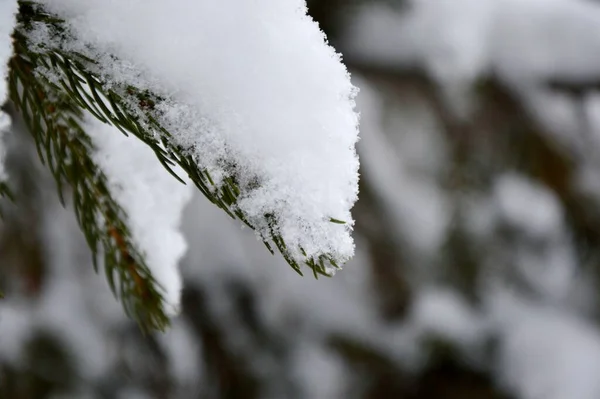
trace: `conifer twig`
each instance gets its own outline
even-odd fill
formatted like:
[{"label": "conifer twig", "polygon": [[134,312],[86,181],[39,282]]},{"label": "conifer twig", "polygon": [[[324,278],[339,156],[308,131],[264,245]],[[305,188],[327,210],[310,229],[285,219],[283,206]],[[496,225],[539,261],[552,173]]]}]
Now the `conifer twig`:
[{"label": "conifer twig", "polygon": [[[167,100],[146,90],[116,82],[107,83],[95,72],[98,63],[83,54],[47,45],[41,49],[27,49],[25,31],[23,37],[22,49],[32,59],[38,75],[43,78],[45,71],[52,71],[53,76],[45,79],[57,91],[65,92],[76,105],[88,111],[98,119],[114,126],[126,135],[133,134],[153,149],[159,161],[177,180],[182,180],[173,170],[175,165],[180,167],[206,198],[234,219],[238,219],[254,230],[262,230],[261,237],[272,254],[272,243],[297,273],[302,274],[301,266],[294,258],[278,231],[278,219],[272,214],[264,215],[264,220],[260,221],[262,229],[252,224],[236,204],[244,191],[253,187],[240,188],[236,178],[238,166],[234,163],[223,159],[227,166],[225,176],[220,185],[215,184],[208,170],[200,168],[191,148],[184,148],[176,143],[169,131],[159,123],[160,117],[158,105]],[[57,34],[68,37],[69,33],[62,19],[45,12],[36,2],[20,0],[21,12],[24,17],[21,29],[27,30],[27,24],[34,22],[47,24]],[[300,253],[305,255],[304,263],[311,268],[315,277],[319,275],[329,276],[327,264],[339,269],[332,255],[327,254],[314,258],[307,257],[303,249],[299,248]],[[345,224],[344,221],[330,218],[323,223]],[[256,178],[256,185],[260,186],[260,179]]]},{"label": "conifer twig", "polygon": [[106,176],[92,158],[93,144],[81,125],[84,114],[82,109],[68,94],[34,71],[40,60],[36,54],[27,51],[25,38],[15,32],[15,55],[10,62],[9,86],[11,98],[34,137],[39,157],[52,173],[57,183],[59,195],[64,205],[65,185],[69,184],[72,195],[72,202],[78,222],[93,253],[94,266],[98,272],[98,262],[102,256],[107,279],[114,294],[120,298],[128,315],[136,320],[145,329],[164,329],[168,324],[160,289],[145,263],[144,257],[133,242],[125,213],[111,195]]}]

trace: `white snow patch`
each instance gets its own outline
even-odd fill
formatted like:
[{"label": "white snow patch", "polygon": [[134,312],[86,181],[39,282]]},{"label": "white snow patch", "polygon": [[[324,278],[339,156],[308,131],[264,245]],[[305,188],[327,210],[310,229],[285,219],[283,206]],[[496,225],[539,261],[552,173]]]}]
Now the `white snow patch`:
[{"label": "white snow patch", "polygon": [[446,288],[426,288],[419,292],[411,311],[410,323],[419,331],[419,335],[434,336],[452,343],[462,348],[472,348],[480,344],[485,330],[485,325],[482,321],[481,315],[473,310],[469,304],[457,293]]},{"label": "white snow patch", "polygon": [[17,0],[0,0],[0,105],[4,103],[8,96],[8,87],[7,83],[8,71],[8,61],[12,55],[13,52],[11,36],[16,22],[15,14],[17,10]]},{"label": "white snow patch", "polygon": [[536,81],[559,76],[575,80],[597,78],[600,64],[600,7],[593,2],[582,0],[411,0],[408,7],[395,10],[392,6],[379,4],[363,6],[354,18],[354,23],[344,42],[345,51],[354,59],[382,65],[412,65],[424,68],[443,83],[472,83],[474,79],[493,70],[503,79]]},{"label": "white snow patch", "polygon": [[563,215],[561,205],[554,194],[539,184],[517,175],[507,174],[498,179],[495,186],[495,200],[501,217],[509,224],[534,237],[546,237],[554,235],[562,230],[563,222]]},{"label": "white snow patch", "polygon": [[[8,100],[8,61],[13,53],[11,36],[16,22],[15,14],[17,10],[17,0],[0,0],[0,107]],[[11,122],[7,114],[0,110],[0,181],[5,180],[7,176],[4,167],[5,150],[3,142],[3,136]]]},{"label": "white snow patch", "polygon": [[4,332],[0,338],[0,359],[9,364],[17,364],[21,359],[21,353],[24,343],[32,336],[32,315],[26,303],[19,303],[15,301],[11,303],[4,303],[0,308],[0,330]]},{"label": "white snow patch", "polygon": [[540,398],[553,399],[594,399],[600,397],[600,381],[597,377],[597,371],[600,367],[600,335],[596,327],[576,315],[571,311],[548,307],[528,302],[515,297],[501,295],[494,300],[493,307],[500,339],[500,352],[499,367],[504,384],[519,397],[525,399],[536,399]]},{"label": "white snow patch", "polygon": [[[424,176],[411,173],[405,165],[406,160],[399,156],[391,138],[401,133],[396,130],[404,128],[397,121],[391,126],[383,126],[384,113],[384,104],[375,87],[363,78],[355,76],[355,81],[361,89],[361,96],[357,99],[361,113],[362,138],[358,146],[363,166],[362,171],[376,191],[378,198],[395,221],[394,226],[398,229],[397,234],[408,242],[422,254],[431,254],[436,252],[442,244],[450,222],[450,205],[435,181]],[[429,154],[422,154],[422,158],[427,158]]]},{"label": "white snow patch", "polygon": [[187,321],[181,318],[176,318],[169,329],[163,335],[159,335],[158,338],[165,349],[169,364],[169,368],[171,376],[176,379],[179,385],[183,387],[193,387],[198,385],[198,378],[204,374],[200,361],[202,353],[199,340],[194,335],[190,325]]},{"label": "white snow patch", "polygon": [[191,198],[192,192],[191,185],[183,185],[171,176],[157,160],[152,150],[134,136],[126,137],[115,128],[94,120],[87,124],[86,132],[90,135],[97,149],[94,157],[107,177],[113,197],[122,207],[127,215],[133,238],[139,247],[153,276],[162,288],[163,297],[168,312],[177,312],[181,287],[181,281],[178,270],[178,263],[185,253],[187,247],[184,237],[179,231],[179,226],[183,209]]}]

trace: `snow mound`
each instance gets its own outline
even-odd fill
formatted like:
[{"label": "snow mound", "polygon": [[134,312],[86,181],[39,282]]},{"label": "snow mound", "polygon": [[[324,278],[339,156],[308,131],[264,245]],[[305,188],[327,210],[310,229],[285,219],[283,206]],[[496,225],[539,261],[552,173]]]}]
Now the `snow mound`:
[{"label": "snow mound", "polygon": [[227,176],[233,174],[242,192],[237,205],[261,236],[270,236],[270,227],[265,215],[271,215],[292,259],[298,262],[324,255],[342,263],[353,255],[354,245],[350,234],[353,224],[350,210],[357,198],[358,186],[358,160],[355,150],[358,133],[358,117],[354,110],[356,90],[340,57],[327,43],[324,35],[307,13],[305,1],[262,0],[249,2],[234,0],[184,0],[173,3],[156,0],[136,0],[125,2],[118,0],[43,0],[47,9],[65,19],[74,39],[48,41],[47,32],[33,33],[32,39],[84,53],[99,62],[99,71],[105,81],[130,85],[149,91],[165,99],[159,106],[159,121],[172,135],[176,143],[191,152],[198,165],[209,172],[217,187],[224,184]]}]

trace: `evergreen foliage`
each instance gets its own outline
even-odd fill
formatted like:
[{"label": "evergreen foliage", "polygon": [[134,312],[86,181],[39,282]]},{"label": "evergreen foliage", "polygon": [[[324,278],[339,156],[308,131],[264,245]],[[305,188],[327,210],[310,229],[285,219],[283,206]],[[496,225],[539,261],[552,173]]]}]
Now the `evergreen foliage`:
[{"label": "evergreen foliage", "polygon": [[[104,81],[93,59],[73,51],[65,51],[50,43],[34,46],[28,41],[28,34],[35,24],[44,24],[57,39],[71,34],[63,20],[47,12],[37,2],[20,0],[19,5],[18,24],[14,34],[14,55],[9,64],[9,86],[10,96],[34,137],[40,159],[51,171],[56,181],[61,201],[65,203],[64,194],[70,191],[72,203],[80,226],[93,253],[96,269],[101,263],[114,294],[121,299],[126,310],[144,329],[164,329],[168,322],[159,287],[145,263],[144,254],[137,249],[131,235],[126,214],[111,195],[105,175],[92,158],[93,144],[82,126],[85,115],[90,115],[105,123],[113,125],[126,135],[132,134],[153,149],[158,160],[174,177],[184,183],[174,170],[181,168],[204,196],[234,219],[239,219],[251,228],[256,229],[236,206],[238,198],[253,187],[239,188],[236,177],[236,165],[234,160],[224,160],[225,184],[216,186],[209,171],[199,167],[190,148],[183,148],[175,143],[169,131],[159,124],[157,105],[166,100],[146,90],[124,84]],[[277,218],[269,213],[263,218],[271,233],[261,237],[270,252],[276,247],[293,269],[302,275],[301,265],[291,257],[286,244],[278,233]],[[327,275],[326,263],[338,267],[332,256],[323,255],[316,259],[308,258],[304,262],[312,269],[314,276]],[[8,186],[0,182],[0,197],[9,195]],[[331,218],[328,222],[342,224],[346,222]],[[254,188],[261,186],[257,176]]]}]

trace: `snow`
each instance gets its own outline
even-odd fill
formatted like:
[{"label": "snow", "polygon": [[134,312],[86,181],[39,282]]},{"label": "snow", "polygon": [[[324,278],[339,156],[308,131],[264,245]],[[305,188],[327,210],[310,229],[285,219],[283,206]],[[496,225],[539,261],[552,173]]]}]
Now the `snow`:
[{"label": "snow", "polygon": [[7,63],[12,54],[12,43],[11,36],[16,21],[15,16],[17,9],[17,0],[1,0],[0,3],[0,104],[3,104],[6,100],[8,96],[8,87],[7,82],[8,72]]},{"label": "snow", "polygon": [[344,389],[347,383],[352,377],[345,369],[343,362],[331,351],[323,348],[318,344],[305,344],[299,346],[295,358],[294,371],[296,371],[302,396],[308,398],[336,398],[345,397],[346,390]]},{"label": "snow", "polygon": [[[48,270],[47,281],[37,298],[26,298],[15,293],[2,300],[0,311],[0,330],[4,332],[0,338],[0,358],[14,365],[19,365],[23,358],[23,351],[28,343],[41,332],[48,333],[69,343],[69,351],[73,356],[80,374],[85,378],[98,378],[107,370],[114,355],[110,350],[109,337],[104,333],[113,326],[115,320],[122,323],[126,318],[119,304],[110,294],[108,287],[93,270],[85,241],[77,225],[72,209],[66,209],[62,207],[55,195],[48,195],[48,200],[43,204],[47,213],[43,214],[41,237],[47,245],[44,249],[43,256],[53,267]],[[41,188],[53,194],[54,187],[48,186]],[[98,306],[103,307],[101,312],[96,311]]]},{"label": "snow", "polygon": [[349,57],[385,65],[407,65],[422,66],[443,83],[454,82],[470,83],[480,76],[494,72],[502,79],[539,82],[552,77],[562,77],[572,79],[594,79],[598,77],[597,67],[600,63],[600,40],[598,35],[600,19],[600,7],[592,2],[582,0],[413,0],[407,9],[396,10],[387,4],[366,5],[354,18],[354,24],[345,39],[344,47]]},{"label": "snow", "polygon": [[[48,171],[44,171],[44,178],[39,181],[41,230],[36,232],[43,243],[44,275],[45,282],[36,296],[22,295],[17,281],[3,300],[0,309],[0,362],[19,367],[23,361],[23,352],[31,340],[41,333],[50,333],[64,346],[76,366],[84,389],[89,390],[93,382],[101,381],[110,371],[119,368],[127,345],[123,345],[115,338],[118,332],[130,329],[135,332],[137,328],[127,317],[102,277],[94,272],[89,249],[70,206],[62,207],[55,193],[56,188]],[[134,228],[134,237],[153,262],[148,265],[162,268],[156,274],[170,281],[159,281],[164,287],[172,290],[167,297],[171,311],[179,301],[177,264],[185,252],[186,244],[178,230],[182,209],[192,195],[193,189],[178,182],[156,162],[152,151],[134,137],[126,138],[117,130],[94,120],[87,129],[99,150],[95,155],[97,161],[112,163],[112,167],[105,168],[115,198],[124,201],[135,196],[135,203],[120,203],[128,212]],[[159,337],[169,363],[167,371],[186,383],[186,389],[196,386],[191,376],[198,374],[198,361],[199,343],[192,340],[189,325],[175,317],[169,332]],[[27,131],[19,130],[15,134],[20,137],[26,136]],[[116,167],[123,168],[127,173],[117,173]],[[135,168],[141,169],[135,176],[130,171]],[[22,124],[15,124],[15,129],[21,128]],[[36,159],[36,168],[42,167]],[[23,151],[23,157],[29,156]]]},{"label": "snow", "polygon": [[194,385],[194,382],[198,382],[198,371],[202,369],[199,360],[201,353],[200,343],[196,340],[189,324],[183,318],[177,318],[169,329],[163,335],[157,336],[161,343],[166,350],[169,369],[171,375],[175,376],[178,382],[184,389]]},{"label": "snow", "polygon": [[555,195],[540,184],[514,174],[508,174],[500,177],[494,186],[496,204],[500,217],[510,225],[534,237],[544,237],[559,231],[563,225],[563,217],[561,205]]},{"label": "snow", "polygon": [[600,334],[596,327],[572,312],[537,304],[505,293],[499,295],[494,299],[493,312],[498,333],[500,354],[498,361],[502,382],[520,398],[527,399],[545,398],[550,399],[591,399],[600,397],[600,382],[595,375],[600,365]]},{"label": "snow", "polygon": [[[218,186],[229,171],[223,165],[233,162],[243,193],[238,206],[263,236],[269,233],[264,215],[275,214],[279,231],[295,261],[305,260],[300,248],[311,258],[330,253],[336,261],[343,263],[353,255],[354,245],[350,235],[353,223],[350,210],[357,198],[358,162],[354,147],[358,136],[358,118],[354,110],[355,89],[339,56],[326,42],[323,33],[306,13],[305,1],[262,0],[249,2],[233,0],[185,0],[174,3],[152,0],[123,2],[119,0],[43,0],[46,6],[67,20],[76,39],[55,44],[69,50],[78,50],[100,61],[99,73],[109,82],[130,84],[165,97],[166,101],[158,106],[160,123],[173,134],[176,142],[191,150],[199,165],[209,171]],[[34,41],[48,43],[48,32],[41,29],[31,35]],[[260,188],[248,188],[257,177],[260,183]],[[329,222],[330,218],[346,221],[344,225]]]},{"label": "snow", "polygon": [[465,349],[471,349],[481,343],[486,331],[480,315],[470,308],[469,304],[457,293],[444,287],[431,287],[420,290],[411,311],[410,323],[416,328],[420,336],[433,336],[455,344]]},{"label": "snow", "polygon": [[[491,370],[497,382],[516,397],[524,399],[565,399],[569,398],[590,399],[600,397],[600,384],[594,374],[600,365],[600,334],[596,326],[572,310],[525,299],[511,290],[497,286],[486,293],[484,309],[471,307],[457,292],[441,287],[425,288],[418,293],[411,315],[403,327],[411,333],[416,345],[428,336],[441,339],[459,349],[464,357],[481,368]],[[495,355],[486,359],[484,348],[493,342],[495,347]]]},{"label": "snow", "polygon": [[483,71],[487,70],[490,61],[486,39],[492,34],[489,30],[494,2],[489,0],[411,0],[406,7],[398,7],[382,2],[367,6],[356,16],[342,47],[350,60],[395,68],[399,65],[405,68],[422,68],[434,78],[443,84],[449,104],[456,107],[456,111],[460,112],[469,104],[459,104],[464,98],[469,86]]},{"label": "snow", "polygon": [[[482,368],[491,370],[499,384],[518,398],[527,399],[565,399],[569,398],[590,399],[600,397],[600,385],[595,373],[600,365],[600,334],[597,327],[572,310],[553,306],[523,298],[511,290],[497,286],[486,293],[484,309],[475,309],[463,300],[458,293],[440,287],[423,289],[418,295],[410,317],[404,328],[411,330],[418,342],[427,336],[443,339],[461,351],[466,359],[472,360]],[[485,345],[495,344],[495,355],[487,360],[483,357]]]},{"label": "snow", "polygon": [[[385,266],[406,276],[411,296],[407,317],[390,321],[380,316],[378,285],[373,278],[379,266],[372,263],[362,231],[357,231],[357,253],[345,272],[330,280],[299,280],[288,270],[275,267],[276,261],[222,212],[197,195],[183,217],[190,248],[181,262],[185,281],[204,295],[209,312],[222,331],[229,350],[252,359],[253,370],[268,379],[266,392],[288,384],[301,386],[299,397],[342,397],[363,382],[327,343],[330,337],[340,335],[373,351],[404,371],[428,371],[428,339],[440,339],[457,351],[457,360],[483,372],[514,397],[525,399],[599,398],[600,338],[597,322],[597,279],[576,245],[563,204],[548,186],[515,172],[496,171],[485,186],[459,193],[459,201],[445,187],[451,149],[444,147],[445,133],[436,124],[437,116],[427,111],[431,104],[380,77],[372,79],[354,73],[353,83],[362,89],[357,101],[361,112],[362,140],[358,145],[366,181],[391,225],[392,240],[403,252],[419,252],[423,257],[402,257],[385,260],[398,263]],[[464,84],[501,65],[502,79],[523,83],[520,93],[570,145],[579,135],[573,100],[556,96],[533,87],[540,79],[557,74],[580,76],[595,69],[598,52],[569,49],[580,45],[592,49],[597,38],[595,22],[598,6],[575,0],[482,0],[423,0],[413,2],[413,13],[400,14],[381,7],[365,29],[355,26],[363,43],[361,51],[373,51],[362,60],[397,67],[417,64],[445,85]],[[70,230],[50,217],[46,237],[52,274],[39,306],[31,311],[23,304],[9,299],[0,311],[0,358],[19,359],[20,344],[36,327],[52,326],[84,360],[85,375],[97,376],[111,364],[105,346],[109,338],[88,332],[92,327],[104,332],[124,320],[120,310],[107,311],[110,295],[99,297],[88,289],[97,276],[84,281],[77,273],[86,266],[68,253],[84,243],[71,240],[78,233],[73,219]],[[181,86],[191,78],[183,75],[167,89],[161,74],[171,67],[190,72],[184,65],[167,65],[178,53],[168,51],[161,70],[154,70],[155,63],[138,70],[145,49],[117,48],[124,45],[118,36],[125,28],[116,15],[114,43],[95,43],[96,48],[132,56],[105,73],[116,73],[127,64],[140,73],[125,76],[164,91],[171,99],[163,121],[183,135],[197,127],[210,132],[215,153],[237,134],[224,128],[239,122],[248,133],[259,124],[253,119],[246,123],[247,105],[225,81],[231,103],[219,98],[216,107],[240,105],[239,119],[219,123],[210,104],[199,106],[190,92],[201,85]],[[167,351],[168,368],[180,385],[186,386],[202,366],[194,356],[203,349],[192,338],[186,321],[174,320],[173,329],[159,340]],[[451,273],[459,273],[461,259],[438,259],[451,230],[460,229],[463,222],[468,244],[477,255],[478,280],[473,283],[474,295],[452,285],[442,269],[452,267]],[[289,349],[285,362],[277,361],[248,331],[227,285],[233,280],[245,286],[256,304],[256,321],[270,341]],[[597,164],[575,161],[576,190],[584,191],[596,205],[600,196]],[[94,139],[100,150],[97,160],[129,141],[109,128],[100,127]],[[137,161],[137,151],[124,147],[116,156],[129,158],[105,162],[117,167],[138,168],[144,181],[152,157]],[[145,225],[144,233],[157,229],[177,239],[175,215],[166,226]],[[161,271],[175,293],[178,285],[175,262]],[[542,26],[566,26],[554,53],[551,48],[553,31]],[[124,188],[136,188],[136,182],[111,180],[117,194]],[[161,45],[167,39],[142,27],[141,32]],[[133,386],[120,396],[146,395],[145,390]],[[82,14],[74,26],[105,17]],[[247,50],[240,49],[240,60],[254,59]],[[134,195],[136,205],[155,196]],[[222,11],[232,2],[225,1],[210,14]],[[208,59],[226,50],[208,49]],[[178,123],[180,114],[199,115]],[[149,0],[150,13],[157,11],[157,3]],[[169,260],[181,255],[170,247]],[[217,69],[211,62],[198,70]],[[598,106],[587,110],[597,119]],[[457,207],[464,220],[452,217]],[[584,148],[590,153],[596,152],[596,144]],[[256,93],[267,96],[257,82]],[[206,29],[219,31],[209,20]],[[175,38],[188,27],[177,27]],[[208,383],[210,374],[196,378]],[[141,43],[138,33],[132,31],[133,39]],[[281,111],[281,105],[273,104],[274,113]],[[267,151],[282,143],[268,143]],[[128,16],[128,4],[119,4]],[[587,203],[580,209],[594,212]],[[150,237],[139,246],[154,243]],[[215,65],[226,58],[215,56]],[[214,90],[223,83],[215,79]],[[574,46],[568,43],[581,35]],[[251,22],[238,21],[243,28]]]},{"label": "snow", "polygon": [[191,198],[192,186],[182,184],[171,176],[167,170],[157,161],[152,150],[134,136],[126,137],[114,127],[93,120],[88,123],[86,129],[97,149],[94,158],[106,175],[111,193],[126,213],[133,238],[144,256],[152,275],[162,288],[163,299],[168,312],[176,314],[179,304],[180,290],[182,285],[178,269],[178,263],[185,253],[187,246],[184,238],[179,230],[183,209]]},{"label": "snow", "polygon": [[[8,61],[12,54],[12,44],[11,35],[16,21],[15,16],[17,8],[17,4],[16,0],[0,0],[0,107],[8,100],[8,86],[7,82],[8,74]],[[4,169],[4,163],[5,151],[2,137],[10,124],[10,119],[7,114],[0,110],[0,181],[6,180],[6,173]]]},{"label": "snow", "polygon": [[[353,17],[351,26],[340,45],[348,60],[362,64],[382,66],[392,70],[398,68],[415,68],[424,71],[440,84],[449,107],[463,118],[472,107],[472,86],[479,78],[494,76],[518,92],[532,112],[544,123],[559,130],[570,131],[577,129],[574,112],[565,107],[563,99],[557,94],[550,95],[544,86],[550,79],[559,79],[566,82],[597,82],[599,77],[600,53],[600,6],[595,2],[580,0],[411,0],[407,7],[398,9],[388,4],[374,2],[359,8]],[[553,138],[559,142],[566,141],[568,147],[578,135]]]},{"label": "snow", "polygon": [[13,303],[5,304],[0,309],[0,327],[4,333],[0,342],[0,358],[5,362],[15,364],[19,362],[23,343],[29,339],[31,335],[31,313],[25,304]]},{"label": "snow", "polygon": [[592,2],[584,0],[503,0],[502,7],[495,7],[496,19],[493,30],[492,45],[492,61],[502,76],[513,78],[539,81],[550,78],[560,78],[572,81],[583,81],[597,79],[600,62],[600,39],[598,35],[600,23],[600,7]]},{"label": "snow", "polygon": [[[407,166],[406,159],[410,160],[411,156],[398,157],[397,153],[403,151],[402,146],[395,145],[391,138],[401,135],[408,127],[405,121],[418,111],[402,107],[402,111],[395,110],[395,124],[385,125],[380,120],[393,117],[384,113],[385,108],[383,100],[378,97],[376,87],[356,73],[354,80],[361,89],[361,94],[357,100],[361,116],[361,128],[364,133],[358,146],[362,159],[362,172],[372,185],[376,187],[379,199],[395,222],[394,226],[398,228],[397,235],[406,240],[421,253],[428,254],[436,252],[442,244],[450,222],[450,211],[448,203],[433,180],[426,175],[413,173]],[[412,157],[422,161],[429,158],[423,153],[413,153]],[[435,143],[428,150],[435,154]],[[428,135],[423,131],[421,138],[426,139]]]},{"label": "snow", "polygon": [[[427,337],[440,338],[448,342],[466,358],[487,372],[511,394],[522,399],[600,398],[600,387],[594,374],[598,367],[600,336],[596,324],[583,311],[596,312],[595,282],[583,268],[566,222],[563,205],[555,194],[541,183],[513,172],[498,176],[488,193],[460,193],[471,201],[463,204],[470,245],[479,252],[477,292],[484,306],[468,303],[460,293],[441,285],[413,286],[414,296],[409,317],[398,330],[403,342],[413,342],[415,347]],[[397,10],[390,6],[373,2],[361,7],[340,43],[348,61],[362,67],[382,67],[391,74],[397,71],[422,70],[444,89],[452,92],[464,85],[463,93],[449,99],[458,104],[478,79],[493,75],[511,86],[530,112],[549,129],[549,138],[575,154],[594,155],[597,141],[586,141],[581,129],[577,106],[572,99],[543,89],[547,79],[596,79],[600,70],[600,7],[592,2],[576,0],[517,0],[477,1],[415,0],[406,8]],[[424,139],[428,118],[422,114],[416,130],[403,114],[408,104],[391,104],[385,83],[378,87],[375,80],[353,80],[362,90],[358,99],[363,125],[359,149],[366,179],[387,206],[386,213],[393,219],[410,202],[415,209],[394,221],[395,228],[408,230],[410,247],[418,247],[420,237],[432,237],[431,231],[438,231],[439,240],[425,240],[423,247],[435,252],[447,236],[441,211],[434,217],[425,204],[447,202],[451,194],[443,191],[425,174],[415,175],[407,164],[412,157],[437,158],[422,151],[406,155],[397,144],[404,128]],[[576,171],[585,170],[579,180],[580,189],[596,200],[598,195],[597,163],[578,162]],[[420,98],[401,86],[395,90],[416,104]],[[381,121],[389,121],[392,113],[404,122],[394,129]],[[417,195],[414,186],[429,187],[429,195]],[[488,344],[498,344],[493,355],[482,349]],[[598,107],[586,109],[590,117],[597,118]],[[435,281],[435,265],[424,278]],[[499,296],[490,286],[503,287]],[[508,237],[504,234],[506,227],[512,228]],[[427,159],[432,166],[438,160]],[[410,217],[419,222],[407,223]]]}]

